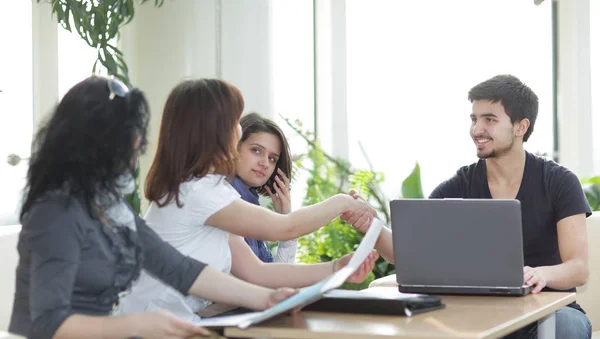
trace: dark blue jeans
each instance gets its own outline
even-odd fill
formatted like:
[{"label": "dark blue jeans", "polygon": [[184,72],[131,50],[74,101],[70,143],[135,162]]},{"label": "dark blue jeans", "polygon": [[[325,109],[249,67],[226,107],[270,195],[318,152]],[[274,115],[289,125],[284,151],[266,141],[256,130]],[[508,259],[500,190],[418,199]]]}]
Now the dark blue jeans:
[{"label": "dark blue jeans", "polygon": [[[556,339],[591,339],[592,327],[590,322],[586,315],[579,311],[570,307],[564,307],[555,312],[556,316]],[[537,339],[537,321],[505,337],[505,339]]]}]

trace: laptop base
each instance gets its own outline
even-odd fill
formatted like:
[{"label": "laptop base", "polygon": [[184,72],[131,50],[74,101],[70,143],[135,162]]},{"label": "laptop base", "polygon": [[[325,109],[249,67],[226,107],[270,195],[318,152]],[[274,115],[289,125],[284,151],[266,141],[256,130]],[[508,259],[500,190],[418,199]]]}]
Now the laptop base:
[{"label": "laptop base", "polygon": [[531,286],[512,287],[508,288],[500,287],[482,287],[460,286],[425,286],[403,285],[399,285],[398,290],[403,293],[416,293],[423,294],[446,295],[469,295],[492,296],[523,296],[528,294],[531,290]]}]

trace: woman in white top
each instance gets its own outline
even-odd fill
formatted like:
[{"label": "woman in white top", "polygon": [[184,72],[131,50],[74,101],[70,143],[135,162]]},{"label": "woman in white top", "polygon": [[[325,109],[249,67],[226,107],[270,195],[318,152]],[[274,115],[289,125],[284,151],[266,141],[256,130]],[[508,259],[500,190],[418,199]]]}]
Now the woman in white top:
[{"label": "woman in white top", "polygon": [[[234,175],[238,155],[237,146],[241,134],[239,122],[244,105],[242,95],[236,87],[217,79],[186,80],[173,89],[166,102],[161,123],[157,152],[146,180],[145,193],[151,204],[146,216],[147,223],[163,239],[185,255],[202,261],[218,271],[232,274],[243,280],[266,287],[303,287],[317,282],[348,263],[351,254],[332,262],[312,265],[266,264],[259,260],[244,241],[243,236],[273,241],[288,240],[310,233],[343,213],[352,211],[368,220],[372,214],[367,204],[348,195],[339,194],[315,205],[286,214],[280,214],[244,201],[226,179]],[[205,308],[211,302],[192,296],[185,296],[144,272],[131,293],[122,300],[122,310],[126,313],[160,309],[167,310],[184,320],[194,321],[199,318],[195,313]],[[373,267],[378,255],[374,251],[348,281],[362,282]]]}]

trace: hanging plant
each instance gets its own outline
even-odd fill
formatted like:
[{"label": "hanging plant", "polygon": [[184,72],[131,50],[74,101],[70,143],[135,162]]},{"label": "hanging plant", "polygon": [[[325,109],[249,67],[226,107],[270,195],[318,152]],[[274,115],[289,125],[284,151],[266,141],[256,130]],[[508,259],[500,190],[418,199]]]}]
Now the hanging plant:
[{"label": "hanging plant", "polygon": [[[53,16],[55,16],[59,24],[65,29],[70,32],[76,31],[83,40],[91,47],[97,49],[97,58],[92,67],[92,72],[96,73],[98,62],[107,69],[108,74],[117,77],[131,87],[127,66],[122,52],[118,49],[117,44],[120,29],[132,20],[135,12],[134,7],[135,0],[36,0],[38,2],[51,3]],[[138,0],[139,3],[154,2],[155,7],[161,7],[165,0]]]},{"label": "hanging plant", "polygon": [[[86,43],[97,51],[97,58],[92,66],[92,73],[96,73],[98,62],[106,68],[108,75],[112,75],[120,79],[126,84],[131,87],[128,71],[128,67],[124,59],[123,53],[118,49],[117,44],[120,29],[133,19],[135,12],[134,8],[135,0],[35,0],[39,3],[50,3],[53,15],[64,29],[70,32],[76,31]],[[136,191],[124,197],[139,215],[141,209],[141,200],[139,194],[139,167],[134,174],[136,182]],[[161,7],[165,0],[136,0],[141,4],[152,1],[156,7]]]}]

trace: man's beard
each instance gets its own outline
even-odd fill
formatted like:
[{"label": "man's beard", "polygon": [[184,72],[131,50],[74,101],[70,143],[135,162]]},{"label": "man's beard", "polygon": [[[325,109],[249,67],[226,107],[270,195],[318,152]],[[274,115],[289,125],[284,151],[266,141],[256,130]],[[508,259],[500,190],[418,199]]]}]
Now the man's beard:
[{"label": "man's beard", "polygon": [[483,160],[490,158],[495,158],[500,157],[508,153],[512,150],[514,143],[514,137],[512,134],[510,137],[509,143],[507,146],[500,149],[494,149],[490,151],[490,152],[486,154],[481,154],[478,150],[477,154],[478,158],[482,159]]}]

